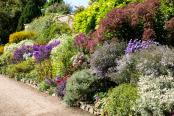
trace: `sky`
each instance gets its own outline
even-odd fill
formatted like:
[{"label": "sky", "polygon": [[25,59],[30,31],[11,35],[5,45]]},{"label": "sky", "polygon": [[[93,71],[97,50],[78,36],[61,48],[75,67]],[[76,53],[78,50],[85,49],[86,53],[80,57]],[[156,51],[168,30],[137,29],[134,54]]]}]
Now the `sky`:
[{"label": "sky", "polygon": [[65,3],[69,3],[70,5],[74,7],[75,6],[84,6],[86,8],[88,4],[89,0],[64,0]]}]

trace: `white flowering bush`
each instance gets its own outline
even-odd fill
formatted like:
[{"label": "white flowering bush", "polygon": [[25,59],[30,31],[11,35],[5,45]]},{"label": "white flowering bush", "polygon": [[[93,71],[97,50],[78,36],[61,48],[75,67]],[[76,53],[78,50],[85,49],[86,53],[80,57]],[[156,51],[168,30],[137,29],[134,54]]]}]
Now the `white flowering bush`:
[{"label": "white flowering bush", "polygon": [[170,72],[168,75],[164,76],[163,75],[158,77],[157,79],[154,75],[154,74],[147,76],[148,75],[142,76],[140,76],[138,84],[139,88],[139,95],[142,97],[136,101],[138,105],[136,109],[138,113],[139,113],[143,116],[168,116],[172,115],[173,112],[174,114],[174,77],[173,77]]},{"label": "white flowering bush", "polygon": [[166,46],[156,46],[152,48],[150,48],[148,49],[140,52],[129,54],[124,55],[120,60],[116,60],[116,62],[117,66],[113,68],[110,68],[107,75],[111,78],[117,83],[121,83],[133,81],[137,81],[140,74],[141,75],[149,75],[153,74],[156,76],[162,75],[166,75],[167,74],[167,70],[169,70],[172,72],[174,72],[174,49]]},{"label": "white flowering bush", "polygon": [[28,39],[24,40],[18,43],[19,44],[13,43],[9,45],[6,45],[4,48],[4,52],[8,52],[11,51],[12,52],[16,50],[17,49],[21,48],[22,45],[33,45],[34,43],[34,41],[32,40],[26,40]]}]

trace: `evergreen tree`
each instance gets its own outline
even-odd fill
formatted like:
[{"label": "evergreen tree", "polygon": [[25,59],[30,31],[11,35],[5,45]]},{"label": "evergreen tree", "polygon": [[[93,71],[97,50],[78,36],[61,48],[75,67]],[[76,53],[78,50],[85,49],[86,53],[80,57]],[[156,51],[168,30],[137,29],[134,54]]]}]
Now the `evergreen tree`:
[{"label": "evergreen tree", "polygon": [[35,1],[31,0],[26,4],[26,8],[25,6],[24,10],[21,15],[19,19],[17,30],[18,31],[20,31],[24,29],[24,24],[29,23],[35,18],[41,15],[41,11],[39,6],[37,6]]}]

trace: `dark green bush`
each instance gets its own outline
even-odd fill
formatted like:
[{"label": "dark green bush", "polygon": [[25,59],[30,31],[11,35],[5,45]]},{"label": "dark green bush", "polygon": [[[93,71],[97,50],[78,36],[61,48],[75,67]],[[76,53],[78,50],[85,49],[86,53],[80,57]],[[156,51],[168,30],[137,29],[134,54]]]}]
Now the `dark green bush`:
[{"label": "dark green bush", "polygon": [[106,108],[110,116],[116,116],[114,115],[123,116],[130,116],[135,115],[135,110],[131,108],[133,107],[135,103],[137,98],[139,98],[138,94],[138,90],[136,85],[134,84],[122,84],[108,92],[109,96],[106,100],[107,108]]},{"label": "dark green bush", "polygon": [[31,0],[26,4],[26,6],[23,11],[19,19],[18,26],[17,27],[17,31],[20,31],[24,29],[24,24],[29,23],[35,18],[41,15],[41,11],[37,5],[36,4],[36,3]]},{"label": "dark green bush", "polygon": [[111,86],[115,86],[116,85],[109,80],[107,79],[98,79],[98,76],[93,74],[91,69],[83,69],[85,70],[78,71],[74,73],[73,74],[68,80],[67,82],[66,89],[66,93],[64,99],[65,102],[70,106],[78,106],[80,101],[86,102],[89,103],[93,103],[94,101],[94,95],[98,92],[104,92],[108,91],[108,90]]},{"label": "dark green bush", "polygon": [[48,10],[47,8],[46,13],[56,13],[63,14],[67,14],[71,13],[72,9],[72,8],[69,4],[61,3],[56,3],[48,7]]}]

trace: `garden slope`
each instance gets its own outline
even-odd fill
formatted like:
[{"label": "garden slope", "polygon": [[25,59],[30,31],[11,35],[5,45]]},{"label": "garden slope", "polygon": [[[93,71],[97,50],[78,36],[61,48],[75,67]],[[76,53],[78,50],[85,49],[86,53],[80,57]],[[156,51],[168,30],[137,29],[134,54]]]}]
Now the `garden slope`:
[{"label": "garden slope", "polygon": [[31,87],[20,82],[18,82],[13,79],[11,79],[6,76],[0,75],[0,116],[45,116],[89,116],[89,114],[85,112],[78,109],[67,108],[65,103],[58,98],[50,96],[49,96],[45,93],[40,92],[37,90]]}]

